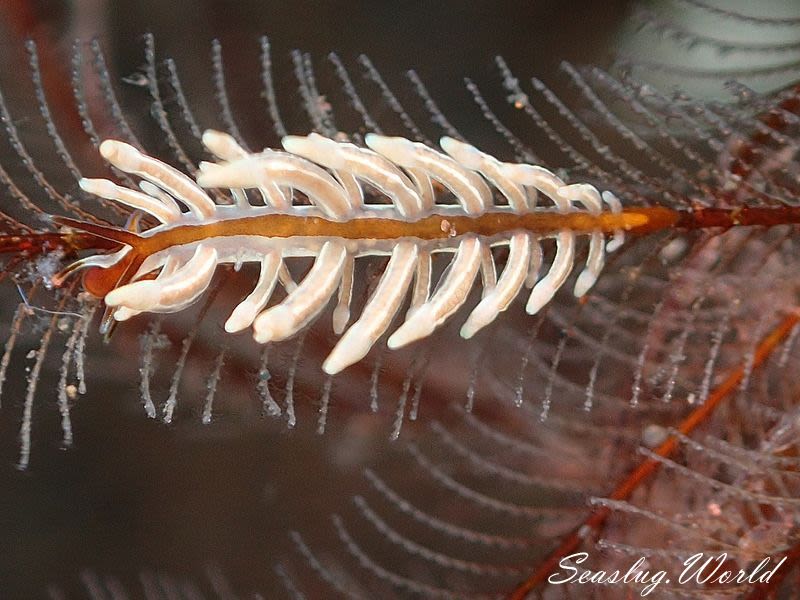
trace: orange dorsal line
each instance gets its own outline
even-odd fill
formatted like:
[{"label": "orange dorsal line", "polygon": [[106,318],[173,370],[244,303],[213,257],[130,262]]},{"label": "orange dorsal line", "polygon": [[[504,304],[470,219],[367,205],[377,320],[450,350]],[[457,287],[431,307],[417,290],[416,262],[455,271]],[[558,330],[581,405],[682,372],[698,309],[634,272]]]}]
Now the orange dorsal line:
[{"label": "orange dorsal line", "polygon": [[347,239],[383,239],[416,238],[424,240],[446,239],[460,235],[498,236],[520,229],[543,235],[569,230],[578,234],[599,231],[610,233],[618,229],[642,233],[673,226],[678,220],[681,212],[661,207],[631,208],[621,213],[602,213],[595,215],[583,212],[562,213],[547,211],[518,214],[502,211],[489,211],[478,216],[432,214],[414,221],[392,218],[377,217],[355,218],[348,221],[334,221],[323,217],[273,213],[239,217],[202,223],[182,224],[145,236],[124,229],[100,225],[65,217],[52,217],[55,223],[93,235],[98,238],[130,246],[136,251],[148,255],[170,247],[196,242],[215,237],[250,235],[282,238],[297,237],[327,237]]},{"label": "orange dorsal line", "polygon": [[[800,207],[785,207],[700,208],[689,210],[678,210],[660,206],[630,208],[618,213],[606,212],[595,214],[579,211],[564,213],[545,211],[518,214],[504,211],[489,211],[477,216],[433,214],[411,221],[395,218],[355,218],[348,221],[335,221],[318,216],[271,213],[237,217],[229,219],[179,225],[146,235],[121,228],[96,224],[61,216],[51,217],[54,223],[79,232],[87,238],[95,238],[95,249],[109,249],[110,243],[131,246],[131,252],[119,263],[109,268],[93,267],[85,275],[86,290],[101,297],[113,289],[128,282],[145,258],[159,251],[212,238],[244,235],[286,238],[298,236],[352,239],[398,239],[406,237],[434,241],[462,235],[498,236],[521,230],[538,235],[547,235],[566,230],[581,234],[596,231],[607,233],[620,230],[639,235],[670,228],[692,229],[707,228],[724,229],[735,226],[767,226],[800,222]],[[84,239],[79,249],[90,249],[92,244]]]},{"label": "orange dorsal line", "polygon": [[[437,240],[470,234],[492,237],[522,230],[543,236],[566,230],[581,234],[597,231],[605,233],[621,230],[635,234],[643,234],[675,227],[683,229],[716,228],[724,229],[735,226],[771,226],[781,224],[800,223],[800,207],[699,208],[688,210],[678,210],[660,206],[628,208],[619,213],[604,212],[596,215],[580,211],[564,213],[546,211],[517,214],[503,211],[489,211],[477,216],[433,214],[411,221],[401,219],[372,217],[335,221],[323,217],[273,213],[237,217],[229,219],[178,225],[147,235],[141,235],[126,229],[96,224],[61,216],[51,217],[54,223],[86,234],[104,242],[98,248],[108,249],[108,242],[131,246],[135,253],[146,256],[171,247],[203,241],[209,238],[243,235],[283,238],[296,237],[326,237],[348,239],[382,239],[417,238],[423,240]],[[89,244],[82,244],[82,248],[89,248]]]}]

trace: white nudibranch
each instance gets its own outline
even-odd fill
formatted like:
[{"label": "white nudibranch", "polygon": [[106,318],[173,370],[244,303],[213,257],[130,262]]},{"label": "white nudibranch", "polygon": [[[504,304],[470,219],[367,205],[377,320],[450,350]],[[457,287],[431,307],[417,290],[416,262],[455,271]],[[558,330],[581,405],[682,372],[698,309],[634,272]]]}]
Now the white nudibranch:
[{"label": "white nudibranch", "polygon": [[[103,157],[119,169],[141,177],[140,192],[103,179],[82,179],[79,184],[84,191],[122,204],[152,216],[159,224],[141,233],[127,232],[128,240],[170,239],[131,264],[133,273],[103,297],[116,320],[125,320],[143,312],[174,313],[196,301],[208,288],[219,263],[257,263],[261,272],[253,291],[236,306],[224,326],[232,334],[252,327],[254,340],[263,344],[288,338],[309,325],[338,293],[333,329],[341,336],[322,366],[331,375],[361,360],[387,331],[411,292],[410,306],[401,325],[387,338],[389,348],[399,348],[430,335],[465,304],[478,276],[484,293],[460,329],[461,337],[470,338],[497,318],[526,287],[531,288],[526,307],[531,315],[547,305],[568,278],[575,262],[577,236],[588,235],[588,261],[575,281],[574,294],[581,297],[594,285],[603,267],[606,251],[614,251],[624,242],[623,230],[605,231],[575,231],[566,227],[542,233],[518,227],[495,231],[459,231],[458,218],[477,218],[487,213],[518,215],[537,213],[554,215],[622,213],[622,205],[614,195],[587,184],[567,185],[549,170],[534,165],[505,163],[461,141],[446,137],[441,139],[442,152],[408,139],[367,134],[365,148],[313,134],[283,138],[283,151],[246,152],[229,134],[206,130],[201,140],[218,161],[201,163],[196,180],[122,142],[108,139],[99,147]],[[355,258],[388,254],[389,260],[361,314],[349,326]],[[313,218],[339,235],[310,234],[300,227],[271,235],[269,227],[248,228],[249,220],[273,218],[292,224],[291,217]],[[118,252],[84,258],[67,270],[85,266],[107,269],[135,259],[137,248],[123,241]],[[313,256],[314,265],[298,285],[291,281],[284,259],[298,256]],[[452,253],[452,262],[431,293],[431,262],[433,253]],[[392,234],[372,235],[340,232],[366,224],[378,229],[381,223],[393,223]],[[542,238],[555,239],[555,256],[542,277]],[[217,204],[204,188],[230,188],[234,204]],[[440,216],[439,224],[448,235],[420,234],[419,224]],[[437,203],[433,182],[447,189],[458,204]],[[492,247],[507,246],[507,258],[498,276]],[[287,290],[286,298],[269,306],[272,294],[279,283]],[[253,190],[263,198],[263,205],[251,205],[246,190]],[[384,204],[364,202],[366,192],[382,197]],[[300,193],[309,203],[293,204]]]}]

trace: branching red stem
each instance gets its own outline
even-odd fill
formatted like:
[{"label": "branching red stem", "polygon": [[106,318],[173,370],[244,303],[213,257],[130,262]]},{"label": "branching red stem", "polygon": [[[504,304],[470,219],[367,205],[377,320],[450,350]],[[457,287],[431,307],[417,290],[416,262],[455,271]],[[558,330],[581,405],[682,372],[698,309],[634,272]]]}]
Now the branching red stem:
[{"label": "branching red stem", "polygon": [[[763,365],[771,354],[800,321],[800,312],[791,312],[767,335],[760,342],[753,357],[751,366],[743,363],[731,372],[727,377],[709,396],[705,403],[694,410],[685,418],[677,429],[682,434],[689,435],[712,416],[716,408],[738,387],[749,368],[756,369]],[[530,577],[516,587],[508,598],[512,600],[522,600],[535,588],[546,583],[548,577],[558,565],[561,559],[577,550],[590,535],[598,533],[603,527],[611,512],[610,507],[602,506],[594,509],[578,528],[567,536],[562,542],[534,571]],[[613,500],[627,500],[647,478],[658,470],[661,463],[653,458],[647,458],[640,463],[614,490],[608,497]],[[653,452],[658,456],[664,458],[671,456],[680,445],[677,437],[671,436]],[[800,555],[800,547],[793,550],[795,555]]]}]

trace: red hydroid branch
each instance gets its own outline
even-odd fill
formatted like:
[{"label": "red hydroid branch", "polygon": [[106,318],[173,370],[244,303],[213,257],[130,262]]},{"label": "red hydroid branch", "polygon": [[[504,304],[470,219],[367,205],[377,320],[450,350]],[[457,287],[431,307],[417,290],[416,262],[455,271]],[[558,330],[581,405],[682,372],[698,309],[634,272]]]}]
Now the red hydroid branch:
[{"label": "red hydroid branch", "polygon": [[[584,521],[571,533],[562,542],[534,571],[530,577],[516,587],[509,597],[512,600],[522,600],[535,588],[546,583],[547,579],[562,559],[577,550],[590,535],[601,531],[612,510],[606,506],[601,506],[594,509]],[[691,412],[683,421],[677,429],[681,434],[689,435],[712,416],[715,410],[741,383],[751,365],[742,363],[728,375],[726,379],[710,394],[706,402]],[[791,312],[768,334],[759,343],[752,361],[752,370],[761,367],[777,347],[800,321],[800,312]],[[646,458],[615,489],[608,498],[619,501],[628,499],[645,480],[659,469],[661,463],[654,458]],[[680,444],[677,436],[671,436],[654,450],[654,455],[663,458],[671,456]]]}]

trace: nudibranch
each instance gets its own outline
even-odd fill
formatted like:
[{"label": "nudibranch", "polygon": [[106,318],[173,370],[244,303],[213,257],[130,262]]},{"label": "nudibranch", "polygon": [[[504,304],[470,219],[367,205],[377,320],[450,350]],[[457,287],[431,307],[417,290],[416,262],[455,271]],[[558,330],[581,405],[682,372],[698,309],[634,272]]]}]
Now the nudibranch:
[{"label": "nudibranch", "polygon": [[[89,267],[82,282],[86,291],[104,300],[112,320],[124,321],[140,313],[173,313],[191,305],[208,289],[218,264],[258,262],[261,271],[253,291],[237,305],[224,325],[230,334],[250,328],[258,344],[287,339],[308,325],[339,291],[333,316],[333,330],[341,336],[322,366],[332,375],[361,360],[384,334],[410,294],[410,306],[401,325],[387,338],[389,348],[399,348],[429,335],[463,306],[480,273],[482,296],[461,327],[460,334],[468,339],[494,320],[526,288],[531,288],[525,309],[532,315],[545,306],[565,283],[576,261],[576,236],[588,236],[587,262],[575,281],[574,294],[581,297],[592,287],[603,269],[605,254],[621,246],[626,231],[648,231],[674,225],[678,211],[657,207],[625,208],[610,191],[601,193],[590,184],[568,184],[541,166],[503,162],[460,140],[442,137],[440,151],[408,139],[367,134],[365,148],[314,134],[282,138],[283,151],[246,152],[229,134],[208,130],[201,140],[218,161],[201,163],[196,180],[121,141],[105,140],[99,148],[103,157],[120,170],[140,178],[140,191],[121,186],[106,179],[82,179],[79,184],[84,191],[125,205],[153,217],[159,224],[141,232],[57,217],[56,223],[117,244],[113,252],[88,256],[73,263],[54,279],[57,285],[78,268]],[[355,258],[385,254],[389,259],[361,314],[349,327]],[[284,261],[289,257],[314,257],[313,266],[298,284],[293,281]],[[452,253],[452,261],[432,291],[432,254]],[[216,203],[206,188],[229,188],[233,200],[229,205]],[[548,267],[543,269],[542,239],[554,238],[556,251]],[[507,246],[507,258],[498,276],[492,247]],[[285,299],[268,307],[278,283],[286,289]],[[436,189],[444,188],[455,201],[443,203]],[[263,203],[252,205],[246,190],[263,197]]]}]

